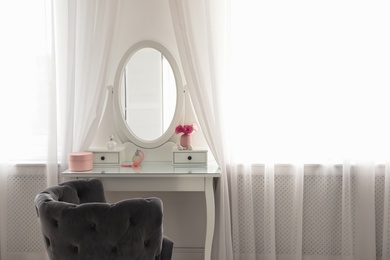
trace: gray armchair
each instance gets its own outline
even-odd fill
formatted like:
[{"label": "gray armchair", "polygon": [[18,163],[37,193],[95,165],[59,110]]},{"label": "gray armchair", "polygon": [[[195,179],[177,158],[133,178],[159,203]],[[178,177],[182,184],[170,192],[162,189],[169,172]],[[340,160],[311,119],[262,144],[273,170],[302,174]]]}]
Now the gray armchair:
[{"label": "gray armchair", "polygon": [[35,199],[35,204],[48,254],[51,260],[73,260],[77,259],[88,260],[115,260],[119,259],[128,260],[159,260],[172,259],[173,242],[163,235],[163,207],[162,202],[159,198],[137,199],[130,199],[111,204],[105,202],[104,190],[101,181],[96,179],[88,180],[73,180],[48,188],[37,195]]}]

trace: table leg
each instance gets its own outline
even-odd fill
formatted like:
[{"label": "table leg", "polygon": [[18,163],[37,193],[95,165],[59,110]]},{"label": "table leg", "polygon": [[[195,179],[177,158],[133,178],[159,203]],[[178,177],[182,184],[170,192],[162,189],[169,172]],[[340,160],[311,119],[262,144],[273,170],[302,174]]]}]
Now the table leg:
[{"label": "table leg", "polygon": [[215,202],[214,197],[213,178],[206,178],[205,187],[206,209],[206,231],[205,244],[204,259],[207,260],[211,260],[211,253],[213,237],[214,233],[215,221]]}]

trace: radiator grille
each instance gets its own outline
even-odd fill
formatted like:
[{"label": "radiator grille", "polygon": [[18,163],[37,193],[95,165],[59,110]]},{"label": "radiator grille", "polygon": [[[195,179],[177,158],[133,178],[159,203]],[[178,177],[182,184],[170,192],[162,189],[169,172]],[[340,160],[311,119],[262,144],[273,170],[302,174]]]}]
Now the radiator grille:
[{"label": "radiator grille", "polygon": [[[303,222],[303,254],[312,255],[340,255],[343,249],[343,254],[352,252],[353,248],[342,248],[341,226],[342,208],[342,176],[321,176],[309,175],[304,177]],[[46,187],[46,177],[42,175],[10,175],[7,179],[7,252],[43,252],[44,248],[33,202],[36,194]],[[269,239],[267,232],[270,223],[264,220],[264,175],[243,175],[238,177],[237,186],[239,195],[238,206],[238,227],[233,229],[233,248],[235,252],[246,253],[262,253],[270,251]],[[275,180],[275,230],[276,250],[277,254],[289,254],[295,249],[291,245],[291,239],[288,232],[295,225],[291,225],[291,214],[293,210],[294,176],[276,175]],[[377,176],[375,182],[376,243],[377,255],[381,255],[382,247],[384,203],[384,176]],[[245,213],[246,209],[253,210],[253,222]],[[351,188],[354,189],[355,185],[354,178],[351,178]],[[246,182],[252,182],[251,189],[247,188]],[[355,203],[352,195],[351,204],[353,208]],[[326,196],[319,196],[319,194],[326,194]]]},{"label": "radiator grille", "polygon": [[[342,244],[342,205],[343,187],[342,176],[336,175],[328,176],[304,175],[303,212],[302,254],[306,255],[352,255],[353,251],[352,245]],[[238,215],[236,220],[237,226],[233,225],[233,251],[239,254],[262,254],[268,252],[266,242],[271,240],[267,233],[268,227],[268,222],[264,220],[264,183],[264,175],[239,175],[237,179],[238,200],[237,205]],[[295,253],[290,234],[291,229],[297,227],[291,222],[291,218],[294,207],[293,199],[294,191],[294,175],[275,175],[275,245],[277,254],[284,254]],[[382,247],[382,234],[384,207],[384,176],[376,176],[375,183],[376,242],[377,255],[381,255]],[[355,188],[356,184],[355,177],[350,178],[351,199],[350,210],[355,211]],[[354,227],[355,220],[352,216],[350,225]],[[344,233],[345,235],[354,237],[353,234]],[[254,214],[244,214],[253,210]],[[252,185],[246,185],[249,181]]]},{"label": "radiator grille", "polygon": [[303,250],[304,254],[317,255],[340,255],[342,242],[341,237],[342,201],[342,176],[326,176],[322,177],[312,176],[306,176],[304,182],[304,187],[303,224]]},{"label": "radiator grille", "polygon": [[275,212],[275,229],[276,247],[276,251],[282,254],[286,254],[294,251],[294,247],[290,243],[291,240],[289,236],[286,236],[284,231],[287,230],[297,228],[292,222],[291,217],[284,217],[287,216],[291,216],[291,212],[294,212],[293,205],[293,198],[294,192],[292,189],[294,186],[294,179],[290,176],[276,176],[275,181],[275,205],[277,205]]},{"label": "radiator grille", "polygon": [[45,250],[41,233],[34,205],[34,199],[36,195],[46,187],[46,177],[43,175],[10,175],[7,179],[7,250],[9,253],[16,252],[41,252]]}]

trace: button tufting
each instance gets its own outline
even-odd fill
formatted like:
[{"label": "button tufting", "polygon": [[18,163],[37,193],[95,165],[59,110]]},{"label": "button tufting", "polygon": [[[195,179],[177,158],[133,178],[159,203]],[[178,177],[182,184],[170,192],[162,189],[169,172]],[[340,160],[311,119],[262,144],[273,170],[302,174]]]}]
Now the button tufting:
[{"label": "button tufting", "polygon": [[145,240],[147,241],[144,241],[144,246],[147,247],[149,246],[149,240]]},{"label": "button tufting", "polygon": [[132,225],[130,226],[135,225],[136,222],[135,222],[133,218],[129,218],[129,224]]},{"label": "button tufting", "polygon": [[118,250],[117,246],[116,246],[112,248],[112,253],[117,253],[118,251]]},{"label": "button tufting", "polygon": [[75,253],[79,253],[79,247],[75,246],[73,248],[73,252]]},{"label": "button tufting", "polygon": [[96,230],[96,225],[97,224],[93,223],[91,225],[91,230],[97,231]]}]

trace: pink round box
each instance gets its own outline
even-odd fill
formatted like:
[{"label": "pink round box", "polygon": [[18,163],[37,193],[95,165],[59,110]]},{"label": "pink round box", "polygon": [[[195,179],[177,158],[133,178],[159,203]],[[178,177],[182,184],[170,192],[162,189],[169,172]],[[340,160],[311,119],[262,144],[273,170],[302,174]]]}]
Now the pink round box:
[{"label": "pink round box", "polygon": [[71,171],[89,171],[93,169],[93,153],[91,152],[73,152],[68,155],[69,169]]}]

